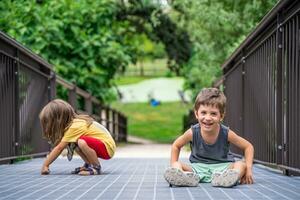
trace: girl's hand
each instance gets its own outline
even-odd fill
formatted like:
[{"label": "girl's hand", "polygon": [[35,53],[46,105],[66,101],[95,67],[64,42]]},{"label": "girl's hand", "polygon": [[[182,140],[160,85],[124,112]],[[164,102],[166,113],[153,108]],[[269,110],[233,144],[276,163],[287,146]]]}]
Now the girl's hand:
[{"label": "girl's hand", "polygon": [[50,172],[49,167],[43,166],[41,170],[41,175],[46,175],[50,174]]}]

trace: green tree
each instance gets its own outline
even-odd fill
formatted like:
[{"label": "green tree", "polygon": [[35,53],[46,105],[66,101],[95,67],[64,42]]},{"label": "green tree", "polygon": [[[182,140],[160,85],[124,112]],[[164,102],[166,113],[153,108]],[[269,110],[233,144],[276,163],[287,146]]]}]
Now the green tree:
[{"label": "green tree", "polygon": [[118,9],[117,4],[112,0],[103,0],[99,1],[89,0],[58,0],[54,1],[50,0],[41,1],[29,0],[21,0],[17,1],[3,0],[0,3],[0,29],[53,64],[57,73],[64,78],[75,83],[80,87],[87,90],[97,97],[104,101],[108,101],[113,96],[110,89],[112,85],[112,80],[115,74],[119,70],[124,70],[128,63],[135,59],[135,53],[136,49],[131,43],[131,36],[126,33],[128,25],[127,21],[122,21],[116,20]]},{"label": "green tree", "polygon": [[186,78],[186,88],[192,89],[194,95],[203,87],[208,87],[212,85],[213,81],[220,77],[221,73],[221,65],[230,55],[239,44],[244,40],[246,36],[257,24],[262,18],[275,4],[277,0],[253,0],[249,1],[239,0],[199,0],[195,1],[187,0],[174,0],[171,5],[173,10],[168,14],[178,26],[185,29],[189,35],[193,45],[191,58],[189,59],[188,63],[184,65],[184,72],[183,74]]},{"label": "green tree", "polygon": [[166,8],[160,5],[159,1],[143,0],[130,0],[126,1],[120,1],[118,20],[127,20],[131,24],[130,28],[134,27],[136,32],[146,34],[150,40],[154,42],[163,44],[168,58],[168,65],[169,69],[179,75],[181,74],[182,66],[188,62],[191,56],[191,52],[192,46],[189,36],[185,29],[180,27],[168,16]]}]

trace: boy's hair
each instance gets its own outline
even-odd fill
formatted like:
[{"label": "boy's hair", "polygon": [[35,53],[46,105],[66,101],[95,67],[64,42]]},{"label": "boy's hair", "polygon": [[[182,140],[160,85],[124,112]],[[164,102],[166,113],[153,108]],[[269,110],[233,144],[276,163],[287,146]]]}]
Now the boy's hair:
[{"label": "boy's hair", "polygon": [[73,121],[73,119],[77,118],[82,119],[86,121],[88,126],[92,125],[93,120],[90,116],[86,115],[78,115],[70,104],[60,99],[57,99],[50,101],[42,110],[39,115],[40,120],[44,137],[51,141],[52,144],[56,146],[61,140],[64,135],[65,131],[70,127]]},{"label": "boy's hair", "polygon": [[196,98],[194,106],[194,110],[196,111],[199,109],[200,105],[209,105],[216,106],[219,110],[221,115],[224,115],[225,113],[226,102],[226,98],[223,92],[216,88],[203,88],[198,94]]}]

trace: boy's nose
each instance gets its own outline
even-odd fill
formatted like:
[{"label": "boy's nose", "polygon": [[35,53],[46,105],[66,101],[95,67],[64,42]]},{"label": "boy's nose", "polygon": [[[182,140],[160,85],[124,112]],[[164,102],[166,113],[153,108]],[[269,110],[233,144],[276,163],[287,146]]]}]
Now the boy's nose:
[{"label": "boy's nose", "polygon": [[204,119],[208,121],[212,119],[211,118],[210,116],[205,116]]}]

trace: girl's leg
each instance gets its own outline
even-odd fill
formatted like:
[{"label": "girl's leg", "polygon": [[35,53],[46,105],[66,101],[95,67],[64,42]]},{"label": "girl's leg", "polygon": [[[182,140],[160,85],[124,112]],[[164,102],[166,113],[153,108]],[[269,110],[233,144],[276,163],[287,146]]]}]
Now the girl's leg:
[{"label": "girl's leg", "polygon": [[84,153],[77,147],[75,150],[76,153],[82,158],[85,163],[90,164],[89,161],[85,155],[86,154],[82,154]]},{"label": "girl's leg", "polygon": [[95,166],[99,166],[100,164],[100,162],[99,161],[96,153],[95,150],[89,147],[85,140],[81,139],[78,139],[77,143],[79,148],[82,153],[82,156],[79,154],[85,162],[91,164]]}]

